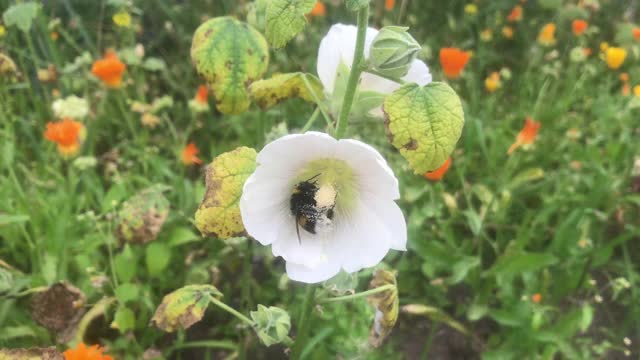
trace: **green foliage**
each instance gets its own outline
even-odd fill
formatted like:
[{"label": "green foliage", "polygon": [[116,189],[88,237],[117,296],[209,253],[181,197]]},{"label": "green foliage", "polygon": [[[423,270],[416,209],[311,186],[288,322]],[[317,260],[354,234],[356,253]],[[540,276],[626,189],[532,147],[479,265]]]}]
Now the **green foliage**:
[{"label": "green foliage", "polygon": [[30,31],[33,21],[37,17],[40,5],[35,2],[28,1],[13,5],[6,9],[3,14],[3,21],[8,26],[16,26],[22,31],[26,33]]},{"label": "green foliage", "polygon": [[317,0],[270,0],[267,6],[266,13],[266,20],[265,35],[270,44],[276,49],[284,46],[300,32],[303,30],[307,22],[305,15],[312,10]]},{"label": "green foliage", "polygon": [[373,69],[383,74],[392,78],[401,78],[407,74],[422,47],[417,42],[407,31],[408,27],[390,26],[386,26],[380,30],[374,39],[371,45],[370,56],[370,61]]},{"label": "green foliage", "polygon": [[396,147],[409,163],[416,174],[421,174],[439,168],[450,155],[462,133],[464,122],[464,115],[461,102],[455,91],[448,85],[444,83],[431,83],[423,87],[413,84],[406,84],[385,99],[384,110],[387,118],[385,122],[390,142]]},{"label": "green foliage", "polygon": [[352,11],[356,11],[368,6],[371,0],[346,0],[345,3],[348,10]]},{"label": "green foliage", "polygon": [[288,336],[291,326],[289,314],[284,310],[280,308],[271,306],[267,308],[266,306],[259,304],[257,311],[251,311],[250,314],[251,318],[255,323],[254,328],[260,340],[265,346],[269,346],[280,343],[291,341]]},{"label": "green foliage", "polygon": [[248,24],[229,17],[221,17],[209,20],[198,27],[193,36],[191,51],[191,58],[199,74],[205,78],[211,87],[216,98],[216,105],[219,111],[226,114],[238,114],[247,110],[250,104],[250,99],[246,89],[253,82],[261,78],[265,72],[269,63],[268,45],[262,35]]}]

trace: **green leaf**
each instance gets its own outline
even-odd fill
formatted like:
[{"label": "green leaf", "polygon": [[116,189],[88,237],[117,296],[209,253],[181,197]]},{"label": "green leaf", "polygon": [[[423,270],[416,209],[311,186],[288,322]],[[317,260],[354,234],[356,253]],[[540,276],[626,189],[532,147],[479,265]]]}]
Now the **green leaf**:
[{"label": "green leaf", "polygon": [[312,10],[317,0],[271,0],[267,7],[266,16],[266,28],[265,35],[270,44],[275,48],[280,48],[284,46],[296,35],[303,30],[307,22],[305,15]]},{"label": "green leaf", "polygon": [[10,6],[3,14],[3,19],[4,23],[8,26],[16,26],[25,33],[29,31],[32,25],[33,20],[36,18],[40,5],[34,2],[23,2]]},{"label": "green leaf", "polygon": [[263,36],[256,30],[248,24],[229,17],[219,17],[207,21],[198,27],[193,37],[191,52],[191,58],[199,74],[206,79],[212,90],[216,100],[216,105],[219,111],[226,114],[237,114],[246,111],[250,104],[250,99],[246,89],[253,82],[261,78],[268,66],[269,60],[268,46]]},{"label": "green leaf", "polygon": [[214,286],[208,285],[188,285],[173,292],[165,296],[150,322],[160,329],[167,332],[173,332],[179,329],[186,329],[195,323],[201,320],[204,315],[205,310],[211,301],[211,297],[219,298],[223,295]]},{"label": "green leaf", "polygon": [[239,202],[244,184],[248,177],[252,174],[256,167],[256,158],[257,154],[255,150],[247,147],[242,147],[220,155],[206,168],[206,194],[195,215],[195,225],[203,234],[225,239],[242,234],[244,229],[240,212]]},{"label": "green leaf", "polygon": [[168,245],[171,247],[179,246],[184,244],[193,242],[200,241],[201,237],[195,234],[190,228],[184,227],[179,227],[172,229],[168,237]]},{"label": "green leaf", "polygon": [[449,279],[448,278],[448,283],[453,285],[458,283],[465,279],[468,273],[473,269],[480,266],[480,260],[478,257],[466,256],[454,264],[452,269],[453,273]]},{"label": "green leaf", "polygon": [[118,286],[115,290],[116,297],[121,304],[124,304],[137,298],[139,293],[139,288],[136,284],[128,283],[123,283]]},{"label": "green leaf", "polygon": [[129,282],[134,276],[136,272],[136,266],[137,262],[131,249],[129,245],[126,245],[121,253],[116,255],[114,259],[115,270],[118,277],[119,281],[124,282]]},{"label": "green leaf", "polygon": [[170,249],[164,244],[155,242],[157,243],[151,243],[146,249],[146,264],[150,275],[157,275],[161,273],[166,267],[169,263],[171,255]]},{"label": "green leaf", "polygon": [[508,275],[512,276],[523,272],[534,271],[556,264],[558,260],[555,256],[545,253],[528,253],[522,252],[520,253],[509,253],[501,256],[487,273],[487,274],[498,275]]},{"label": "green leaf", "polygon": [[313,102],[324,99],[323,87],[319,79],[313,75],[299,72],[274,75],[271,79],[260,80],[255,82],[250,86],[249,90],[254,101],[263,109],[267,109],[288,98],[297,97],[301,98],[309,102]]},{"label": "green leaf", "polygon": [[6,214],[0,214],[0,226],[3,226],[12,224],[23,223],[29,221],[30,217],[27,215],[18,214],[14,215]]},{"label": "green leaf", "polygon": [[165,70],[166,68],[166,64],[164,60],[157,58],[151,57],[146,59],[142,65],[143,68],[150,71],[158,71]]},{"label": "green leaf", "polygon": [[524,170],[517,174],[511,181],[507,187],[513,189],[518,187],[526,183],[535,181],[544,178],[545,173],[542,168],[531,168]]},{"label": "green leaf", "polygon": [[367,6],[369,6],[370,0],[346,0],[346,6],[348,10],[353,11],[357,11]]},{"label": "green leaf", "polygon": [[454,149],[457,142],[461,135],[464,122],[464,115],[462,105],[458,96],[450,86],[444,83],[435,82],[422,87],[413,83],[404,85],[386,98],[383,108],[386,115],[385,123],[389,140],[409,163],[416,174],[421,174],[436,169],[444,163]]},{"label": "green leaf", "polygon": [[121,306],[115,313],[113,322],[111,323],[111,327],[120,331],[120,333],[124,333],[135,328],[135,315],[131,309]]},{"label": "green leaf", "polygon": [[41,348],[19,349],[0,349],[0,360],[55,360],[64,359],[62,354],[57,351],[55,347],[50,347],[46,348]]},{"label": "green leaf", "polygon": [[163,185],[153,185],[139,192],[122,204],[122,209],[118,212],[117,227],[117,237],[123,241],[143,244],[155,240],[163,225],[168,215],[169,209],[169,201],[162,193],[168,188]]}]

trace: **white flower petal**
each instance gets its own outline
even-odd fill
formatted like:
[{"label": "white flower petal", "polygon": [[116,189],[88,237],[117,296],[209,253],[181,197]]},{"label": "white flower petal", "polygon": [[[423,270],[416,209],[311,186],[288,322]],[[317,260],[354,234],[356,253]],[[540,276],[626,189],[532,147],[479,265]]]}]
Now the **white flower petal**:
[{"label": "white flower petal", "polygon": [[272,245],[272,252],[274,256],[282,256],[288,262],[305,265],[309,267],[313,267],[317,266],[321,263],[326,262],[326,256],[323,249],[323,241],[318,237],[308,233],[304,229],[300,228],[300,241],[297,236],[296,223],[294,216],[289,216],[290,220],[284,223],[281,227],[276,239]]},{"label": "white flower petal", "polygon": [[[349,69],[352,65],[357,35],[357,27],[352,25],[336,24],[331,27],[329,31],[321,41],[319,48],[317,64],[317,71],[326,93],[330,94],[334,91],[335,80],[340,63],[344,63]],[[371,44],[379,31],[368,27],[365,42],[365,56],[367,59],[370,50]]]},{"label": "white flower petal", "polygon": [[390,248],[395,250],[406,251],[407,235],[407,227],[405,218],[399,206],[394,202],[389,202],[388,200],[379,198],[376,194],[368,192],[363,192],[361,195],[368,207],[370,207],[376,213],[378,218],[388,230],[391,235],[390,242]]},{"label": "white flower petal", "polygon": [[357,172],[359,179],[361,189],[369,189],[380,196],[394,201],[400,197],[398,181],[393,172],[379,152],[369,145],[359,141],[348,139],[341,139],[338,143],[335,154],[337,158],[343,159]]},{"label": "white flower petal", "polygon": [[402,79],[408,82],[414,82],[421,86],[424,86],[432,82],[432,76],[427,66],[423,61],[417,59],[413,61],[413,62],[408,72]]},{"label": "white flower petal", "polygon": [[286,135],[266,145],[258,155],[256,160],[258,164],[265,165],[272,170],[276,176],[287,176],[286,171],[295,170],[308,161],[319,158],[332,157],[337,140],[327,134],[318,132],[307,132],[303,134]]},{"label": "white flower petal", "polygon": [[286,265],[286,271],[289,278],[296,281],[307,283],[318,283],[329,279],[338,274],[340,267],[338,263],[330,262],[324,263],[312,268],[303,265],[287,262]]},{"label": "white flower petal", "polygon": [[349,273],[358,271],[364,268],[372,267],[379,263],[387,253],[390,247],[391,235],[388,229],[384,226],[384,222],[377,215],[373,209],[361,199],[358,204],[357,208],[349,215],[341,214],[335,216],[341,216],[340,220],[336,225],[336,232],[331,242],[327,242],[326,247],[327,258],[329,262],[338,261],[343,269]]},{"label": "white flower petal", "polygon": [[243,193],[240,200],[240,210],[244,226],[248,234],[256,239],[263,245],[269,245],[275,241],[279,230],[282,226],[282,221],[278,221],[286,216],[288,198],[287,194],[289,190],[281,184],[287,180],[274,180],[264,179],[254,173],[246,182],[243,188]]}]

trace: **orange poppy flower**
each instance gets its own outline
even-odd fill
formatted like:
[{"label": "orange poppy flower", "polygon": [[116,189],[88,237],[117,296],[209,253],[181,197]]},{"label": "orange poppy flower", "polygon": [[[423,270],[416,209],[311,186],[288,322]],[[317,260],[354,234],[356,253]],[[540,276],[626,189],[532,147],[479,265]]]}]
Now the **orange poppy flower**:
[{"label": "orange poppy flower", "polygon": [[388,11],[392,11],[395,6],[395,0],[385,0],[385,9]]},{"label": "orange poppy flower", "polygon": [[66,350],[63,354],[65,360],[113,360],[113,357],[103,354],[104,349],[97,345],[94,345],[88,348],[84,343],[80,343],[73,349]]},{"label": "orange poppy flower", "polygon": [[208,87],[205,85],[200,85],[195,96],[194,100],[199,103],[204,105],[208,104]]},{"label": "orange poppy flower", "polygon": [[540,293],[536,293],[532,295],[531,296],[531,301],[536,304],[537,304],[541,303],[542,299],[542,295]]},{"label": "orange poppy flower", "polygon": [[451,79],[455,79],[459,77],[465,66],[471,57],[471,52],[463,51],[457,48],[442,48],[440,51],[440,62],[444,72],[447,77]]},{"label": "orange poppy flower", "polygon": [[507,39],[512,39],[514,35],[514,31],[512,27],[510,26],[504,26],[501,31],[503,36]]},{"label": "orange poppy flower", "polygon": [[620,79],[620,81],[624,82],[628,82],[629,80],[629,76],[627,72],[622,72],[624,73],[621,73],[619,77]]},{"label": "orange poppy flower", "polygon": [[549,24],[544,25],[539,34],[538,38],[538,42],[543,45],[546,46],[550,46],[554,44],[556,40],[555,37],[556,25],[552,23],[547,23]]},{"label": "orange poppy flower", "polygon": [[582,35],[586,30],[588,27],[588,22],[584,20],[581,19],[577,19],[572,22],[572,30],[575,35],[578,36]]},{"label": "orange poppy flower", "polygon": [[523,9],[521,5],[516,5],[511,11],[507,18],[508,22],[517,22],[522,20],[523,13]]},{"label": "orange poppy flower", "polygon": [[587,57],[591,56],[592,52],[593,52],[591,48],[583,48],[582,50],[585,56]]},{"label": "orange poppy flower", "polygon": [[426,172],[423,176],[427,179],[433,181],[438,181],[442,179],[447,172],[451,164],[451,157],[449,157],[444,163],[444,164],[437,169],[433,171],[429,172]]},{"label": "orange poppy flower", "polygon": [[44,134],[45,139],[56,143],[58,147],[58,151],[64,156],[72,156],[76,154],[86,134],[86,129],[82,123],[69,119],[63,119],[62,121],[56,122],[47,122],[47,128]]},{"label": "orange poppy flower", "polygon": [[122,77],[126,69],[126,65],[119,60],[114,51],[108,51],[105,55],[103,59],[96,60],[93,65],[91,72],[105,83],[106,86],[113,88],[121,87]]},{"label": "orange poppy flower", "polygon": [[188,166],[194,164],[202,164],[202,160],[197,157],[198,152],[199,154],[199,150],[197,147],[194,143],[190,143],[184,147],[182,154],[182,160],[184,165]]},{"label": "orange poppy flower", "polygon": [[635,26],[632,30],[632,34],[635,40],[639,40],[640,38],[640,28],[636,27]]},{"label": "orange poppy flower", "polygon": [[322,3],[323,2],[317,1],[314,7],[309,14],[309,16],[325,16],[326,14],[326,8],[324,4]]},{"label": "orange poppy flower", "polygon": [[494,92],[499,88],[502,86],[500,74],[499,72],[492,72],[485,80],[485,88],[486,88],[488,92]]},{"label": "orange poppy flower", "polygon": [[527,116],[524,127],[517,136],[516,140],[510,147],[507,152],[509,155],[519,147],[523,145],[527,145],[532,144],[535,140],[537,136],[538,131],[541,125],[540,123],[528,117]]}]

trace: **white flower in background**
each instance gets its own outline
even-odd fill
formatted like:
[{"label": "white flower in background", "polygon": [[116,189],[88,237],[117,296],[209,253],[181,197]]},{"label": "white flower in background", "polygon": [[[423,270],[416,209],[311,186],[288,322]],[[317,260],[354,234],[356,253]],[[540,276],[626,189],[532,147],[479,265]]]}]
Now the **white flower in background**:
[{"label": "white flower in background", "polygon": [[[325,37],[321,41],[319,49],[317,67],[317,72],[327,94],[332,94],[335,88],[337,75],[341,64],[344,64],[349,70],[352,64],[357,35],[357,27],[352,25],[334,24]],[[361,91],[373,91],[384,94],[389,94],[398,89],[401,85],[393,81],[366,72],[362,74],[359,89]],[[426,85],[432,81],[432,77],[427,66],[423,61],[416,59],[413,62],[407,74],[401,79],[407,82],[414,82],[422,86]],[[371,44],[379,31],[373,28],[368,28],[366,34],[365,47],[364,51],[365,59],[369,59]]]},{"label": "white flower in background", "polygon": [[52,104],[52,109],[56,118],[69,118],[77,120],[81,120],[87,116],[89,111],[89,107],[88,102],[84,99],[73,95],[63,99],[59,99],[55,100]]},{"label": "white flower in background", "polygon": [[282,256],[286,262],[286,270],[289,277],[294,280],[309,283],[321,282],[335,276],[341,269],[350,273],[374,266],[381,261],[390,249],[406,250],[406,223],[402,212],[394,201],[400,197],[398,182],[385,160],[374,148],[359,141],[347,139],[337,140],[324,133],[308,132],[303,134],[285,136],[267,145],[257,156],[257,168],[245,183],[240,202],[242,219],[248,234],[264,245],[271,245],[274,256]]}]

